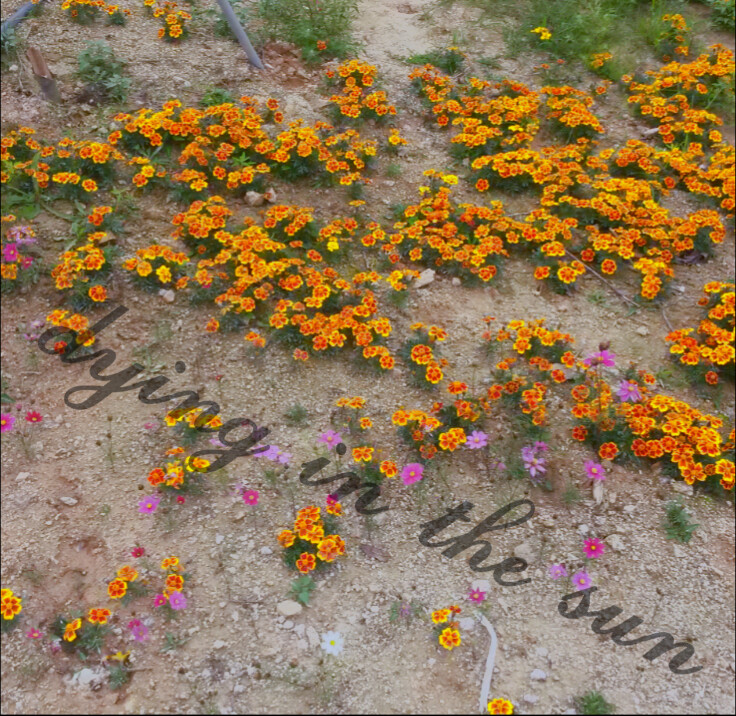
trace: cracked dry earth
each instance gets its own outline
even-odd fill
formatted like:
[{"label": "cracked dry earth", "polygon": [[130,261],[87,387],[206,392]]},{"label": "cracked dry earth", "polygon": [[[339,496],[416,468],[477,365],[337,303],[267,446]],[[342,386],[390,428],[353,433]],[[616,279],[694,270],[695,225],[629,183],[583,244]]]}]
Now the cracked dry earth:
[{"label": "cracked dry earth", "polygon": [[[48,314],[59,300],[49,285],[2,301],[2,371],[21,403],[44,414],[28,452],[15,436],[2,436],[2,582],[24,596],[23,628],[2,637],[2,712],[9,713],[476,713],[490,638],[477,621],[464,624],[462,649],[440,650],[426,621],[389,622],[392,603],[414,601],[431,610],[455,602],[470,613],[467,591],[478,576],[467,564],[468,552],[450,560],[417,540],[421,525],[462,500],[473,502],[473,525],[514,499],[533,499],[536,514],[521,526],[491,534],[494,562],[514,554],[528,560],[530,582],[514,587],[490,586],[487,615],[499,638],[490,695],[510,698],[518,713],[574,713],[573,698],[595,687],[623,713],[734,713],[734,505],[699,496],[649,470],[613,467],[600,503],[581,485],[583,500],[567,506],[559,495],[589,456],[563,427],[551,429],[550,493],[497,475],[467,452],[456,456],[442,475],[412,492],[391,481],[381,498],[391,509],[370,519],[357,513],[348,497],[340,529],[349,553],[317,587],[307,608],[283,606],[293,575],[282,565],[276,535],[293,521],[294,508],[323,503],[328,490],[299,483],[299,466],[316,455],[316,438],[328,428],[338,397],[361,395],[375,424],[371,437],[387,457],[402,454],[389,416],[400,406],[426,405],[427,393],[408,387],[405,368],[376,377],[357,370],[349,357],[295,364],[288,352],[272,347],[258,357],[246,352],[241,335],[202,333],[209,309],[145,296],[118,280],[113,298],[130,311],[100,336],[101,345],[115,349],[120,368],[140,359],[143,346],[153,374],[166,374],[178,390],[190,388],[221,404],[225,418],[246,416],[272,429],[268,439],[293,455],[290,466],[275,478],[266,478],[262,461],[246,457],[231,463],[224,478],[206,483],[205,494],[149,517],[136,512],[147,474],[174,440],[165,428],[143,428],[162,415],[130,394],[117,394],[90,410],[71,410],[62,399],[67,389],[90,382],[86,364],[65,366],[24,340],[18,327]],[[440,277],[412,293],[405,308],[386,307],[394,328],[392,349],[417,320],[446,328],[454,373],[479,386],[491,372],[478,340],[487,314],[501,321],[546,317],[550,325],[573,335],[584,353],[608,339],[623,366],[630,360],[653,370],[666,364],[666,321],[657,310],[629,314],[628,307],[590,277],[573,298],[540,291],[522,260],[509,260],[502,280],[490,288],[467,287]],[[71,27],[55,5],[22,30],[39,43],[63,91],[75,92],[74,60],[88,38],[106,39],[129,65],[133,106],[157,106],[174,95],[193,103],[209,85],[281,101],[286,114],[315,120],[325,101],[317,94],[322,70],[306,68],[287,47],[266,48],[266,73],[252,71],[235,44],[211,35],[211,24],[197,28],[180,48],[157,42],[154,22],[139,13],[122,29]],[[382,158],[365,199],[378,205],[414,200],[425,169],[451,166],[444,140],[424,123],[401,57],[448,45],[458,30],[488,53],[502,55],[502,18],[488,18],[475,8],[413,0],[362,0],[356,30],[364,59],[377,64],[390,98],[400,109],[400,133],[411,141],[400,178],[388,179]],[[118,692],[98,683],[101,665],[50,652],[22,635],[27,625],[44,623],[77,605],[107,604],[106,583],[136,545],[145,546],[153,573],[162,557],[176,553],[188,571],[189,608],[168,625],[141,601],[124,608],[114,623],[113,650],[131,648],[132,680]],[[546,575],[551,561],[580,566],[580,537],[595,534],[611,548],[595,566],[593,608],[620,605],[623,619],[638,615],[644,622],[638,633],[662,631],[693,644],[700,671],[685,676],[671,673],[665,656],[650,662],[641,657],[648,646],[621,646],[591,632],[589,619],[567,620],[557,612],[564,589]],[[54,137],[63,126],[105,136],[110,121],[103,110],[68,103],[52,108],[38,98],[27,66],[3,71],[3,125],[29,124]],[[712,261],[680,268],[666,313],[674,326],[693,325],[703,282],[733,276],[733,232]],[[176,206],[145,197],[124,241],[126,253],[168,236]],[[297,184],[280,184],[277,201],[313,206],[318,218],[333,217],[344,207],[344,195]],[[682,492],[698,528],[687,546],[668,541],[661,527],[663,504]],[[602,110],[613,142],[642,129],[630,115],[620,113],[615,97]],[[496,73],[534,84],[533,59],[502,60]],[[150,641],[132,645],[121,627],[134,616],[151,622]],[[37,232],[48,243],[64,238],[65,223],[41,214]],[[328,630],[341,632],[346,646],[337,659],[320,650],[320,636]],[[514,435],[512,427],[499,419],[488,426],[500,457]],[[247,508],[232,492],[240,482],[261,493],[258,508]],[[307,407],[308,420],[294,427],[282,415],[295,402]],[[708,404],[684,382],[670,392],[700,407]],[[163,651],[167,632],[178,639],[179,648]],[[552,403],[550,413],[564,416],[569,407]],[[638,290],[633,281],[619,285],[630,296]],[[185,361],[187,372],[175,376],[174,362]],[[733,396],[721,407],[733,420]],[[523,211],[523,197],[507,203]],[[603,290],[607,301],[588,300]]]}]

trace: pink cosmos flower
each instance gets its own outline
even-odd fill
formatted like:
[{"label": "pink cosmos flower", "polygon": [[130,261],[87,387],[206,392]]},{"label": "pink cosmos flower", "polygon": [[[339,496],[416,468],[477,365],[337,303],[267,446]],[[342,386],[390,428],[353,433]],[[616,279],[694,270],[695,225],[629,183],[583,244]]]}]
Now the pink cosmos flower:
[{"label": "pink cosmos flower", "polygon": [[549,568],[549,573],[551,578],[555,580],[568,576],[567,570],[564,564],[552,564]]},{"label": "pink cosmos flower", "polygon": [[0,432],[8,432],[12,430],[16,419],[14,415],[3,413],[0,416]]},{"label": "pink cosmos flower", "polygon": [[410,463],[403,468],[400,476],[405,486],[406,485],[410,485],[419,481],[423,478],[424,466],[420,463]]},{"label": "pink cosmos flower", "polygon": [[139,619],[133,619],[128,623],[128,627],[134,640],[140,642],[147,641],[149,634],[149,630]]},{"label": "pink cosmos flower", "polygon": [[172,609],[176,610],[180,610],[186,608],[187,602],[186,597],[182,593],[177,591],[173,591],[169,597],[169,604]]},{"label": "pink cosmos flower", "polygon": [[243,493],[242,497],[245,504],[254,506],[258,504],[259,498],[259,492],[255,490],[248,490]]},{"label": "pink cosmos flower", "polygon": [[592,581],[589,575],[583,569],[575,574],[572,578],[572,583],[580,590],[586,589],[592,585]]},{"label": "pink cosmos flower", "polygon": [[324,433],[318,438],[318,442],[326,444],[329,449],[332,449],[341,442],[342,442],[340,434],[333,430],[329,430]]},{"label": "pink cosmos flower", "polygon": [[44,636],[44,635],[41,631],[34,627],[32,627],[26,633],[26,637],[32,639],[38,639]]},{"label": "pink cosmos flower", "polygon": [[137,558],[144,556],[146,550],[142,547],[137,546],[131,550],[131,555],[132,557]]},{"label": "pink cosmos flower", "polygon": [[619,385],[617,395],[620,401],[625,402],[629,401],[632,402],[638,402],[642,400],[642,396],[638,384],[634,381],[622,381]]},{"label": "pink cosmos flower", "polygon": [[161,498],[159,494],[153,494],[139,501],[139,512],[145,514],[150,514],[154,513],[157,509],[159,505]]},{"label": "pink cosmos flower", "polygon": [[590,356],[583,361],[584,364],[589,367],[592,365],[603,365],[607,367],[614,367],[616,355],[607,350],[602,350]]},{"label": "pink cosmos flower", "polygon": [[588,480],[603,481],[607,478],[603,466],[591,460],[587,460],[584,465]]},{"label": "pink cosmos flower", "polygon": [[176,502],[179,504],[183,504],[186,502],[186,498],[182,495],[178,495],[176,498]]},{"label": "pink cosmos flower", "polygon": [[167,603],[167,598],[165,594],[157,594],[154,598],[154,607],[159,607]]},{"label": "pink cosmos flower", "polygon": [[486,592],[482,591],[478,589],[471,589],[468,595],[468,599],[476,603],[481,603],[485,600],[487,595]]},{"label": "pink cosmos flower", "polygon": [[605,550],[605,545],[597,538],[586,539],[584,543],[583,550],[587,558],[592,559],[596,559],[602,556]]},{"label": "pink cosmos flower", "polygon": [[43,419],[40,413],[36,411],[29,411],[26,413],[25,420],[28,422],[33,423],[37,423],[42,421]]},{"label": "pink cosmos flower", "polygon": [[470,449],[480,449],[486,446],[488,442],[488,435],[481,431],[475,430],[467,437],[466,447]]}]

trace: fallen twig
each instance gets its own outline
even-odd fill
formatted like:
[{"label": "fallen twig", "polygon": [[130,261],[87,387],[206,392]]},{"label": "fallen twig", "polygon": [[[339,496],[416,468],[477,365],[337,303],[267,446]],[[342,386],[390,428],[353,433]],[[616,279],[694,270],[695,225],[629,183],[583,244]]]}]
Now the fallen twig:
[{"label": "fallen twig", "polygon": [[[614,286],[604,277],[596,271],[583,263],[584,268],[589,272],[595,276],[611,289],[613,292],[623,300],[633,306],[638,310],[642,307],[641,306],[624,294]],[[580,260],[576,256],[566,249],[565,250],[565,254],[578,261]]]}]

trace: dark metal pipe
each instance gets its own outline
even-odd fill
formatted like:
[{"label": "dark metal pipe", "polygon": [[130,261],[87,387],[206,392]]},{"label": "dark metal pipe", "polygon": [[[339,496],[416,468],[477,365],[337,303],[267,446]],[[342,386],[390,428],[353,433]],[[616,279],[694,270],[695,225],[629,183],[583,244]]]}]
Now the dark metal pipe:
[{"label": "dark metal pipe", "polygon": [[251,64],[263,71],[264,67],[262,63],[234,12],[228,0],[217,0],[218,3],[233,33],[244,50]]},{"label": "dark metal pipe", "polygon": [[12,28],[16,25],[23,19],[24,19],[37,3],[28,2],[13,13],[7,20],[3,22],[0,28],[0,32],[3,33],[8,29]]}]

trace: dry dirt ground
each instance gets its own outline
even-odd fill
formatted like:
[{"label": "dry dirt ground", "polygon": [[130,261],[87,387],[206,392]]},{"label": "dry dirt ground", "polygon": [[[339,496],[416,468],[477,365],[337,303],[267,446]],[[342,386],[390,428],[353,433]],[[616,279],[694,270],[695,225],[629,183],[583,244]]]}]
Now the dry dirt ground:
[{"label": "dry dirt ground", "polygon": [[[465,596],[476,575],[463,555],[450,561],[418,542],[419,525],[462,500],[471,500],[477,521],[522,495],[533,499],[537,512],[530,522],[492,537],[497,557],[526,555],[532,582],[515,588],[491,587],[488,613],[500,640],[490,694],[512,699],[518,713],[573,713],[573,697],[597,688],[624,713],[734,713],[734,519],[732,503],[688,496],[687,504],[699,526],[688,546],[667,541],[661,527],[662,505],[681,489],[650,472],[616,468],[607,480],[604,503],[596,505],[580,477],[587,454],[561,430],[552,429],[551,493],[494,475],[467,454],[455,458],[444,480],[434,479],[416,493],[393,481],[383,495],[391,509],[371,520],[357,514],[348,498],[342,531],[350,553],[319,586],[303,612],[287,619],[276,612],[294,576],[282,565],[275,535],[292,522],[294,507],[322,503],[327,491],[298,483],[299,464],[314,457],[317,436],[328,427],[337,397],[362,395],[375,425],[372,438],[389,456],[401,454],[389,417],[398,407],[427,405],[427,394],[409,388],[402,368],[376,379],[355,369],[349,357],[298,364],[277,347],[253,358],[239,335],[202,333],[210,310],[144,296],[118,280],[112,297],[131,311],[101,336],[101,343],[116,350],[121,367],[147,354],[154,372],[172,376],[177,359],[190,366],[174,383],[218,401],[226,417],[247,416],[271,428],[269,440],[294,455],[290,467],[268,480],[261,461],[246,458],[230,464],[227,479],[208,484],[205,494],[150,517],[136,513],[146,476],[175,440],[166,428],[146,429],[161,414],[122,393],[87,411],[71,411],[61,400],[66,389],[89,381],[85,365],[64,366],[23,339],[19,328],[58,306],[50,286],[14,295],[2,303],[2,368],[14,398],[45,415],[27,452],[13,433],[3,440],[2,503],[2,583],[24,596],[23,627],[2,638],[2,713],[476,713],[489,639],[483,627],[466,628],[461,649],[441,651],[427,622],[389,623],[391,603],[414,601],[431,610],[454,602],[471,611]],[[265,74],[251,69],[235,43],[212,36],[210,20],[179,47],[156,39],[157,25],[134,6],[135,16],[124,28],[72,26],[54,6],[21,30],[40,47],[66,96],[75,93],[74,60],[88,38],[105,39],[125,61],[133,81],[132,106],[156,106],[173,96],[195,103],[208,86],[282,101],[287,116],[316,119],[325,100],[317,94],[322,70],[308,69],[281,47],[267,50]],[[439,279],[413,293],[405,309],[388,308],[397,341],[415,320],[443,325],[455,373],[479,384],[491,370],[479,347],[484,315],[501,321],[546,317],[550,324],[574,335],[585,352],[607,339],[620,360],[656,370],[666,366],[666,323],[658,310],[628,315],[628,307],[592,277],[573,298],[538,290],[526,265],[512,261],[497,288],[470,288]],[[382,159],[365,198],[376,206],[414,199],[424,169],[450,167],[443,140],[423,123],[401,56],[451,44],[453,31],[462,30],[467,45],[482,44],[485,55],[503,54],[499,20],[482,21],[479,9],[436,6],[424,0],[363,0],[356,28],[364,59],[377,64],[390,98],[401,110],[399,126],[410,142],[401,177],[387,178]],[[137,543],[145,547],[154,572],[161,558],[176,553],[189,571],[189,608],[168,625],[141,600],[117,613],[112,650],[132,648],[133,678],[121,691],[78,685],[69,678],[86,665],[23,637],[26,630],[78,605],[107,604],[106,584]],[[694,644],[701,672],[673,675],[663,657],[649,663],[641,646],[623,647],[590,632],[590,620],[567,621],[557,614],[561,589],[545,572],[552,561],[578,566],[581,535],[594,534],[617,546],[594,566],[595,608],[619,604],[625,617],[639,615],[647,632],[665,631]],[[43,136],[58,137],[63,126],[83,127],[87,136],[108,134],[109,111],[70,102],[51,108],[40,99],[24,62],[3,72],[3,125],[30,124]],[[680,268],[666,312],[674,326],[693,325],[703,282],[732,277],[733,234],[712,262]],[[175,207],[144,202],[125,239],[125,253],[167,238]],[[279,202],[313,206],[318,218],[333,217],[344,207],[344,195],[293,184],[277,186]],[[641,130],[612,97],[602,114],[612,142]],[[495,73],[539,84],[530,69],[540,59],[503,60]],[[122,628],[133,615],[150,621],[151,639],[141,646],[130,642]],[[340,631],[346,646],[338,658],[325,656],[314,637],[329,630]],[[65,223],[40,216],[39,236],[48,243],[64,237]],[[260,491],[259,508],[245,508],[232,489],[238,482]],[[676,376],[664,387],[699,406],[709,405]],[[300,426],[289,426],[282,415],[295,402],[307,407],[309,418]],[[579,484],[584,499],[569,507],[559,497],[568,480]],[[489,429],[503,447],[513,439],[509,426],[497,423]],[[167,631],[185,642],[175,650],[162,651]],[[618,284],[630,296],[637,286]],[[731,397],[722,409],[733,416]],[[545,680],[529,678],[541,668]]]}]

